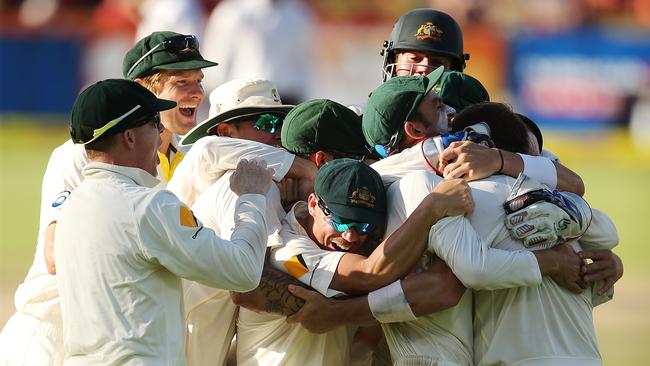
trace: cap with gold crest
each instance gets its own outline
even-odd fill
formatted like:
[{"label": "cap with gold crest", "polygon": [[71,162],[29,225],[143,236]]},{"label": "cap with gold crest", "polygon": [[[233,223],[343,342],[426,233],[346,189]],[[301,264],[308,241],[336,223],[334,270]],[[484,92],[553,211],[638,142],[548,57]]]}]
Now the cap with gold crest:
[{"label": "cap with gold crest", "polygon": [[351,159],[335,159],[324,165],[317,173],[314,189],[317,196],[324,201],[325,205],[338,216],[344,219],[357,222],[364,222],[379,226],[384,225],[386,212],[386,193],[380,176],[376,171],[360,161]]}]

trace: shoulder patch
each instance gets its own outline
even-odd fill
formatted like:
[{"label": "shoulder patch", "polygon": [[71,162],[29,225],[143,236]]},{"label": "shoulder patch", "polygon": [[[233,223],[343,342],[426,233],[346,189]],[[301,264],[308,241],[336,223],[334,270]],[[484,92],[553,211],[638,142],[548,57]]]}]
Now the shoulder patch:
[{"label": "shoulder patch", "polygon": [[191,227],[198,227],[197,221],[192,212],[187,206],[181,204],[180,209],[180,223],[182,226]]},{"label": "shoulder patch", "polygon": [[288,260],[284,262],[284,266],[288,273],[292,276],[297,279],[301,277],[308,272],[308,269],[305,262],[301,255],[297,255],[292,257]]}]

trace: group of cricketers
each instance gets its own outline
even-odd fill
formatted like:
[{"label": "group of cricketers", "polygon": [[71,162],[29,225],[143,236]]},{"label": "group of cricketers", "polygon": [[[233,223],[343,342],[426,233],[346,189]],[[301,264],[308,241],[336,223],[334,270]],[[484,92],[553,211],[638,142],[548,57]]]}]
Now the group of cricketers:
[{"label": "group of cricketers", "polygon": [[429,8],[412,10],[399,17],[382,49],[384,81],[358,106],[346,106],[328,99],[312,99],[296,105],[284,105],[274,81],[254,78],[228,81],[209,92],[209,118],[197,124],[197,112],[205,97],[202,69],[219,65],[202,57],[196,36],[158,31],[138,41],[124,56],[123,79],[101,80],[84,89],[76,99],[70,118],[70,139],[52,152],[43,180],[39,232],[34,262],[15,296],[16,311],[0,332],[0,365],[38,365],[601,365],[591,309],[613,298],[613,285],[622,275],[622,262],[611,250],[619,243],[615,226],[605,213],[590,207],[581,197],[585,190],[583,180],[543,147],[543,136],[534,122],[502,103],[493,102],[479,81],[463,72],[467,60],[459,24],[448,14]]}]

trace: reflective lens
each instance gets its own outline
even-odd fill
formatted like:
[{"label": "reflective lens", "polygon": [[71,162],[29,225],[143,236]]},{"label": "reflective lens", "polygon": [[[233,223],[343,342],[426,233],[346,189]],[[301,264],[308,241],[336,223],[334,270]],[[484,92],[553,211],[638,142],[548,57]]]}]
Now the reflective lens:
[{"label": "reflective lens", "polygon": [[199,49],[199,43],[197,38],[193,35],[180,35],[171,37],[164,40],[161,44],[163,45],[163,49],[174,52],[179,52],[186,49],[198,51]]},{"label": "reflective lens", "polygon": [[262,114],[254,124],[254,128],[260,131],[268,132],[272,134],[280,130],[283,122],[283,118],[270,114]]},{"label": "reflective lens", "polygon": [[193,51],[199,51],[199,46],[198,39],[193,35],[178,35],[166,39],[159,43],[153,47],[135,62],[128,71],[126,75],[130,75],[137,65],[143,61],[146,57],[156,52],[167,50],[171,52],[178,53],[182,51],[187,49]]},{"label": "reflective lens", "polygon": [[342,233],[353,228],[361,235],[365,235],[369,233],[374,229],[374,225],[370,223],[362,223],[350,221],[344,222],[342,221],[348,221],[343,219],[337,215],[326,206],[323,200],[319,197],[317,197],[318,201],[318,206],[323,212],[326,216],[324,219],[330,226],[339,232]]},{"label": "reflective lens", "polygon": [[401,135],[402,127],[400,127],[391,137],[387,145],[378,144],[374,146],[375,151],[383,158],[388,157],[392,151],[397,145],[401,139]]},{"label": "reflective lens", "polygon": [[386,146],[377,144],[379,145],[377,145],[374,146],[375,151],[383,158],[384,158],[388,157],[389,153]]},{"label": "reflective lens", "polygon": [[340,223],[336,221],[330,217],[325,217],[325,221],[336,230],[341,233],[342,233],[353,228],[356,230],[359,235],[365,235],[369,233],[373,229],[373,225],[369,223],[359,223],[355,222],[345,223]]}]

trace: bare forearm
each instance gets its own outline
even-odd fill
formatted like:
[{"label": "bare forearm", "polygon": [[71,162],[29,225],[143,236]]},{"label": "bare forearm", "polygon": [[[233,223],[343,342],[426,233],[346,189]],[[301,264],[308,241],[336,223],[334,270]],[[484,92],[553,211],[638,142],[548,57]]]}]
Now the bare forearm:
[{"label": "bare forearm", "polygon": [[351,294],[364,294],[382,287],[406,275],[421,257],[423,252],[427,246],[428,234],[423,228],[429,227],[438,220],[438,214],[431,210],[432,198],[428,195],[418,207],[401,226],[386,239],[366,258],[361,258],[350,255],[343,256],[332,281],[331,288]]},{"label": "bare forearm", "polygon": [[55,251],[54,244],[54,234],[56,225],[56,221],[55,221],[47,225],[49,226],[45,229],[44,238],[45,239],[44,246],[44,253],[45,261],[48,273],[52,275],[56,275]]},{"label": "bare forearm", "polygon": [[583,196],[585,192],[585,188],[584,183],[581,177],[577,174],[568,168],[558,162],[554,162],[557,172],[557,185],[556,189],[560,191],[565,191],[572,192],[581,196]]},{"label": "bare forearm", "polygon": [[401,281],[402,289],[414,315],[421,316],[444,310],[456,305],[464,293],[465,288],[462,284],[445,265],[446,268],[441,270],[428,270],[420,273],[414,274]]},{"label": "bare forearm", "polygon": [[290,284],[307,287],[292,277],[282,272],[272,268],[267,263],[264,268],[259,286],[255,290],[244,293],[239,293],[231,292],[231,296],[235,304],[242,306],[251,310],[264,312],[277,313],[287,316],[295,313],[303,306],[304,301],[288,292],[287,288]]},{"label": "bare forearm", "polygon": [[503,166],[500,172],[496,170],[495,174],[500,174],[507,175],[513,177],[517,177],[524,170],[524,166],[522,158],[518,154],[503,150],[500,151],[503,157]]}]

